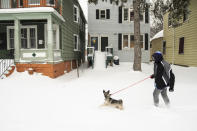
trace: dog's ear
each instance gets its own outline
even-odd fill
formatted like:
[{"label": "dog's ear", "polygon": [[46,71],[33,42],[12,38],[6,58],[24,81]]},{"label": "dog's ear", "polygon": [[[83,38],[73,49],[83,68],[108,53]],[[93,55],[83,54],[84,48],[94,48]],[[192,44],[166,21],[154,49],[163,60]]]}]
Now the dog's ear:
[{"label": "dog's ear", "polygon": [[105,90],[103,90],[103,93],[105,93]]},{"label": "dog's ear", "polygon": [[109,95],[110,91],[110,90],[108,90],[107,92]]}]

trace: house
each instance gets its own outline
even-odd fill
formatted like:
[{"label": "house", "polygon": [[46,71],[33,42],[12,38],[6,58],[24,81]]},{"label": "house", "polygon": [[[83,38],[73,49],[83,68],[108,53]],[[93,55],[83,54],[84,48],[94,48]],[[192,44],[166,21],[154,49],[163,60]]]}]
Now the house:
[{"label": "house", "polygon": [[150,41],[150,59],[153,59],[151,58],[153,53],[157,51],[159,51],[163,53],[161,54],[165,54],[165,49],[162,47],[165,47],[165,43],[163,41],[163,30],[160,31],[156,34],[155,35]]},{"label": "house", "polygon": [[197,36],[196,38],[197,30],[197,5],[197,1],[195,0],[191,0],[190,2],[190,6],[188,7],[189,11],[191,11],[189,15],[185,14],[182,20],[180,20],[178,25],[175,27],[173,27],[169,18],[169,13],[166,13],[164,16],[164,39],[163,37],[164,43],[165,43],[164,48],[166,51],[165,58],[168,62],[179,65],[190,66],[197,66]]},{"label": "house", "polygon": [[[128,0],[128,2],[122,6],[122,5],[111,4],[110,1],[105,1],[99,0],[97,5],[96,3],[96,5],[92,3],[88,5],[88,28],[89,46],[94,46],[96,51],[100,51],[103,52],[105,51],[105,47],[110,46],[108,47],[113,47],[114,53],[114,55],[118,56],[121,62],[130,62],[134,60],[134,17],[133,4],[132,0]],[[140,26],[141,38],[142,58],[142,62],[149,62],[150,51],[149,47],[150,27],[149,16],[149,12],[147,8],[140,16]]]},{"label": "house", "polygon": [[87,23],[82,10],[78,1],[79,0],[0,0],[0,59],[7,59],[13,58],[18,72],[23,72],[29,69],[47,76],[54,78],[64,74],[65,71],[68,72],[73,68],[76,68],[77,63],[85,60],[85,27],[86,23]]}]

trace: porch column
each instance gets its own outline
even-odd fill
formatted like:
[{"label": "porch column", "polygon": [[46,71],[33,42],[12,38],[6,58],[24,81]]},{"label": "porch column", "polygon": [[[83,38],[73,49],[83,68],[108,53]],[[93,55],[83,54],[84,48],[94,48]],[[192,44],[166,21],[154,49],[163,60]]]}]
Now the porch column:
[{"label": "porch column", "polygon": [[52,16],[50,16],[47,21],[47,30],[48,34],[47,32],[48,36],[47,39],[48,37],[48,44],[47,42],[48,46],[48,62],[53,62],[54,58],[53,47],[53,29]]},{"label": "porch column", "polygon": [[14,53],[15,57],[15,62],[19,62],[20,60],[20,55],[21,41],[21,31],[20,24],[20,20],[16,19],[14,21],[15,26],[14,27],[14,35],[15,33],[14,38],[14,43],[15,55]]}]

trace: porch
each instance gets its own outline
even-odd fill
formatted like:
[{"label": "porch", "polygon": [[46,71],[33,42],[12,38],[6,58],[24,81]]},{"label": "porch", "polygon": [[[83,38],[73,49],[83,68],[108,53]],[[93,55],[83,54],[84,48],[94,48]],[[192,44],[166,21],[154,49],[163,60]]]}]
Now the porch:
[{"label": "porch", "polygon": [[39,8],[26,8],[21,11],[21,9],[6,9],[0,10],[0,59],[14,59],[17,69],[17,71],[21,72],[29,69],[27,68],[32,68],[36,71],[38,71],[37,67],[39,67],[39,72],[44,74],[44,70],[50,74],[49,76],[53,78],[64,72],[65,71],[58,71],[58,66],[62,66],[63,61],[61,54],[61,47],[62,43],[61,38],[62,33],[61,30],[61,25],[63,21],[64,23],[64,18],[56,12],[53,8],[49,7],[43,7],[41,12],[38,12]]},{"label": "porch", "polygon": [[[61,61],[61,26],[60,26],[63,21],[63,16],[62,19],[57,16],[51,12],[46,12],[36,13],[32,11],[38,9],[32,9],[31,8],[32,12],[28,12],[24,13],[24,12],[18,14],[10,13],[8,14],[0,10],[0,37],[0,48],[1,52],[0,57],[4,58],[5,57],[12,56],[13,54],[15,62],[35,63],[39,62],[40,63],[52,63],[56,62]],[[50,7],[45,7],[48,8]]]}]

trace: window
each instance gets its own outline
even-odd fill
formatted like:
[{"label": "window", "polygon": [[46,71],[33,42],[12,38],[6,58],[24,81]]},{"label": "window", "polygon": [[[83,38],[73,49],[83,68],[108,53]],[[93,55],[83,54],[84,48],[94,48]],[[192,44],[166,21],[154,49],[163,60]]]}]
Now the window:
[{"label": "window", "polygon": [[183,15],[183,21],[184,23],[187,19],[188,21],[188,13],[185,12]]},{"label": "window", "polygon": [[134,35],[130,35],[130,48],[134,48]]},{"label": "window", "polygon": [[79,51],[79,44],[78,35],[74,34],[74,51]]},{"label": "window", "polygon": [[28,4],[31,5],[40,5],[40,0],[28,0]]},{"label": "window", "polygon": [[55,0],[46,0],[48,6],[49,5],[55,5]]},{"label": "window", "polygon": [[[123,35],[123,41],[122,39],[123,47],[124,48],[134,48],[134,35]],[[140,47],[143,48],[144,43],[144,39],[143,35],[140,35]],[[130,40],[130,44],[129,46],[129,42]]]},{"label": "window", "polygon": [[172,19],[170,13],[168,16],[168,26],[172,26]]},{"label": "window", "polygon": [[124,16],[123,17],[124,21],[128,21],[128,8],[124,8],[123,13]]},{"label": "window", "polygon": [[78,7],[74,5],[74,22],[77,22],[78,24],[79,20],[79,8]]},{"label": "window", "polygon": [[163,54],[166,54],[166,41],[163,41]]},{"label": "window", "polygon": [[183,54],[184,52],[184,37],[183,37],[179,39],[179,54]]},{"label": "window", "polygon": [[110,19],[110,9],[109,9],[103,10],[105,9],[102,10],[96,9],[96,19]]},{"label": "window", "polygon": [[104,10],[100,10],[100,19],[105,19],[106,17],[106,11]]},{"label": "window", "polygon": [[[123,21],[134,21],[134,12],[133,8],[127,9],[129,8],[124,8],[123,11]],[[139,18],[140,16],[140,21],[143,21],[144,19],[144,14],[142,13],[141,12]]]},{"label": "window", "polygon": [[129,46],[128,45],[128,40],[129,42],[128,38],[129,40],[128,35],[123,35],[123,48],[128,48]]},{"label": "window", "polygon": [[[21,29],[21,48],[24,49],[33,49],[37,48],[37,27],[35,26],[22,26]],[[13,26],[9,26],[7,27],[7,31],[8,35],[7,33],[8,38],[7,43],[8,41],[8,49],[13,49],[14,47],[14,28]]]}]

